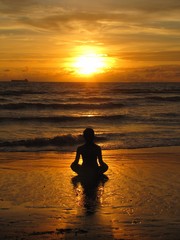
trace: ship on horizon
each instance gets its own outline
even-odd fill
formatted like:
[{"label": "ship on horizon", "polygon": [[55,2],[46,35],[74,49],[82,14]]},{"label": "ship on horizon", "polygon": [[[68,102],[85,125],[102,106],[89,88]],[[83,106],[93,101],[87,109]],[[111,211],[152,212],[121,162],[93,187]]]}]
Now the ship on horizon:
[{"label": "ship on horizon", "polygon": [[27,83],[28,81],[28,79],[12,79],[11,82],[18,83]]}]

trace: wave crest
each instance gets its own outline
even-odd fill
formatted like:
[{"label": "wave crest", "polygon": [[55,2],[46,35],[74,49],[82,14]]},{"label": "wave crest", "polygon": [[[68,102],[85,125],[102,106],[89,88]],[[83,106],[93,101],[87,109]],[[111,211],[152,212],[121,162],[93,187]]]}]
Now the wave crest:
[{"label": "wave crest", "polygon": [[[83,136],[81,135],[74,135],[68,134],[66,135],[56,136],[52,138],[40,138],[28,139],[13,141],[6,141],[0,142],[0,147],[21,147],[19,146],[28,147],[35,147],[37,148],[51,146],[70,146],[79,144],[83,143]],[[106,141],[106,137],[96,136],[96,139],[95,139],[97,142],[102,141]]]}]

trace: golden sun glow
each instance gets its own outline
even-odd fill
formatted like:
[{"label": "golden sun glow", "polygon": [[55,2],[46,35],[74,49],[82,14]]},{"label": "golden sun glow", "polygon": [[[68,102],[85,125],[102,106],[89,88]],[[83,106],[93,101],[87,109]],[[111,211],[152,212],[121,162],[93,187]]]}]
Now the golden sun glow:
[{"label": "golden sun glow", "polygon": [[89,75],[96,73],[100,73],[104,71],[107,66],[106,65],[105,56],[99,54],[95,54],[94,53],[90,54],[85,54],[80,56],[76,58],[74,65],[75,70],[78,74]]},{"label": "golden sun glow", "polygon": [[93,77],[97,75],[100,77],[104,74],[110,71],[114,68],[116,63],[116,59],[114,57],[108,56],[109,55],[105,53],[108,51],[104,48],[99,46],[86,46],[82,45],[84,46],[77,46],[72,49],[71,53],[72,53],[71,57],[67,58],[67,60],[64,64],[65,69],[70,73],[74,75],[75,78],[77,78],[86,77],[92,81],[94,81]]}]

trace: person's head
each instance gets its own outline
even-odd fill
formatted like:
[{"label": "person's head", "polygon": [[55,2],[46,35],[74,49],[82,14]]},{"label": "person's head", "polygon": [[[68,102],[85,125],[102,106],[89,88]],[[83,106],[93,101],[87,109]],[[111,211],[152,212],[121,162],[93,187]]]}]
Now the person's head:
[{"label": "person's head", "polygon": [[84,138],[87,143],[92,143],[94,140],[94,130],[91,128],[86,128],[83,133]]}]

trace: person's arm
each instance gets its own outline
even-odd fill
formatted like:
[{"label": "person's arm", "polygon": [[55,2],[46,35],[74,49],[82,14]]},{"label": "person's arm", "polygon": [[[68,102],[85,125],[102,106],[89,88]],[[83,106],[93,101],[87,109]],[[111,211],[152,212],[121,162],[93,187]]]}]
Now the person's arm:
[{"label": "person's arm", "polygon": [[98,156],[97,154],[98,158],[98,159],[100,166],[104,164],[104,161],[102,159],[102,152],[100,146],[98,149]]},{"label": "person's arm", "polygon": [[78,165],[81,153],[80,148],[78,147],[76,152],[76,156],[74,161],[72,162],[70,166],[73,171],[77,173],[79,172],[79,163]]},{"label": "person's arm", "polygon": [[76,156],[74,162],[72,163],[77,164],[79,163],[80,155],[80,150],[78,146],[76,153]]},{"label": "person's arm", "polygon": [[103,173],[107,171],[108,170],[108,166],[102,159],[102,152],[100,147],[99,146],[98,153],[98,160],[101,168],[101,172]]}]

